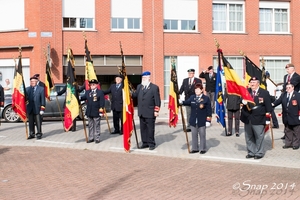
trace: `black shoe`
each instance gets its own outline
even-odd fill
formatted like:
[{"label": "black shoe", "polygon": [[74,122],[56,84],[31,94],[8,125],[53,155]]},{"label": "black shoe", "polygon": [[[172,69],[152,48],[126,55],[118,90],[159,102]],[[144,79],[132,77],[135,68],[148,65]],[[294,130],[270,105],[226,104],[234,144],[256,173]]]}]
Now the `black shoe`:
[{"label": "black shoe", "polygon": [[200,151],[200,154],[205,154],[207,152],[205,151]]},{"label": "black shoe", "polygon": [[232,136],[232,134],[230,133],[225,136]]},{"label": "black shoe", "polygon": [[272,126],[272,128],[277,129],[280,127],[278,126]]},{"label": "black shoe", "polygon": [[254,159],[259,159],[263,158],[263,156],[254,156]]},{"label": "black shoe", "polygon": [[190,154],[196,153],[200,152],[197,150],[194,150],[190,151]]},{"label": "black shoe", "polygon": [[97,144],[100,143],[100,140],[95,140],[96,145]]},{"label": "black shoe", "polygon": [[34,134],[30,134],[28,138],[27,137],[28,140],[31,139],[35,138],[35,135]]},{"label": "black shoe", "polygon": [[299,148],[299,146],[293,146],[293,150],[298,150]]},{"label": "black shoe", "polygon": [[42,135],[41,134],[37,134],[37,139],[42,139]]},{"label": "black shoe", "polygon": [[155,146],[151,146],[150,145],[149,150],[154,150],[155,148]]},{"label": "black shoe", "polygon": [[76,129],[70,131],[75,132],[76,132]]},{"label": "black shoe", "polygon": [[114,131],[110,134],[120,134],[120,131]]},{"label": "black shoe", "polygon": [[252,155],[247,154],[249,155],[246,155],[246,157],[247,159],[256,157]]},{"label": "black shoe", "polygon": [[191,132],[191,129],[187,128],[189,129],[186,129],[187,132]]},{"label": "black shoe", "polygon": [[283,140],[285,139],[285,134],[283,137],[280,138]]},{"label": "black shoe", "polygon": [[140,149],[147,148],[150,146],[146,144],[144,144],[140,146]]},{"label": "black shoe", "polygon": [[123,135],[123,132],[120,132],[119,135]]},{"label": "black shoe", "polygon": [[240,136],[239,133],[236,133],[236,137],[239,137]]},{"label": "black shoe", "polygon": [[94,139],[90,140],[89,139],[87,143],[91,143],[94,142]]},{"label": "black shoe", "polygon": [[287,146],[285,145],[281,147],[284,149],[292,148],[292,146]]}]

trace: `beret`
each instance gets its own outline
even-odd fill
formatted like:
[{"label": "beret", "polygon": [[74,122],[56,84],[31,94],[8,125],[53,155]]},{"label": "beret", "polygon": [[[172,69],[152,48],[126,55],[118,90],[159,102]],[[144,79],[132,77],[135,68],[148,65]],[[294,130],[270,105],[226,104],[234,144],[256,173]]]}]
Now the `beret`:
[{"label": "beret", "polygon": [[188,70],[186,71],[188,72],[195,72],[195,69],[190,69]]},{"label": "beret", "polygon": [[123,79],[124,78],[123,75],[117,74],[119,75],[114,76],[117,78],[118,77]]},{"label": "beret", "polygon": [[39,78],[40,74],[36,74],[33,76]]},{"label": "beret", "polygon": [[213,69],[213,66],[209,66],[208,69],[209,70]]},{"label": "beret", "polygon": [[89,81],[89,84],[98,84],[98,81],[95,79],[93,79]]},{"label": "beret", "polygon": [[249,82],[252,81],[258,81],[259,79],[258,78],[254,76],[255,77],[251,77],[249,81]]},{"label": "beret", "polygon": [[148,71],[146,71],[142,73],[142,76],[150,76],[152,74]]},{"label": "beret", "polygon": [[30,78],[30,80],[34,79],[38,80],[39,79],[35,76],[34,76]]}]

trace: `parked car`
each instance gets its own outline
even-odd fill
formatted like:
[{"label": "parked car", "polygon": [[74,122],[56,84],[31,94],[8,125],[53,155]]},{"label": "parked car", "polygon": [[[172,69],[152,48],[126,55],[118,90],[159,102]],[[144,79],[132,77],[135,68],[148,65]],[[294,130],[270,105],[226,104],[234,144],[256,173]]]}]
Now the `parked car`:
[{"label": "parked car", "polygon": [[[61,117],[60,113],[61,113],[63,117],[64,113],[65,94],[58,96],[57,97],[55,92],[59,92],[60,91],[64,88],[65,84],[55,84],[54,88],[55,89],[51,90],[50,97],[50,101],[46,100],[45,112],[43,116],[46,117]],[[10,122],[16,122],[20,121],[20,118],[17,113],[14,112],[12,108],[12,95],[8,93],[5,97],[4,107],[5,108],[1,109],[0,115],[5,121]],[[111,112],[111,103],[108,97],[108,95],[105,99],[105,109],[107,113]],[[85,113],[86,107],[85,101],[81,101],[82,109],[83,113]],[[82,114],[80,113],[78,118],[82,119]],[[78,95],[83,95],[85,91],[83,91]]]}]

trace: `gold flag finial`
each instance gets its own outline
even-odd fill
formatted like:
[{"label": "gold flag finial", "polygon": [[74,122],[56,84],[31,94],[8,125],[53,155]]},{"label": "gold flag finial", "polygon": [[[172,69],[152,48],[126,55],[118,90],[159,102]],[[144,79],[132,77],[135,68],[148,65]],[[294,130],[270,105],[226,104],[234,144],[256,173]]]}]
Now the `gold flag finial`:
[{"label": "gold flag finial", "polygon": [[265,65],[265,61],[263,57],[262,57],[260,61],[262,65],[263,68]]},{"label": "gold flag finial", "polygon": [[83,30],[83,37],[85,41],[86,39],[86,34]]},{"label": "gold flag finial", "polygon": [[239,50],[239,52],[242,56],[246,56],[246,54],[241,50]]},{"label": "gold flag finial", "polygon": [[214,38],[215,42],[215,47],[216,45],[217,49],[219,49],[220,45],[218,41],[217,42],[216,38]]}]

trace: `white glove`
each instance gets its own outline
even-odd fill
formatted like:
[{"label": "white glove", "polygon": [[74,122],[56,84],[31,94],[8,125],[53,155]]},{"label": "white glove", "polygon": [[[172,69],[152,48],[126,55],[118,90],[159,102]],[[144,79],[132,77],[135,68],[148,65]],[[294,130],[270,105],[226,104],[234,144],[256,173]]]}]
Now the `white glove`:
[{"label": "white glove", "polygon": [[270,124],[270,121],[266,121],[266,124]]},{"label": "white glove", "polygon": [[54,95],[57,96],[58,95],[57,92],[54,92]]},{"label": "white glove", "polygon": [[79,100],[81,100],[81,96],[78,96]]},{"label": "white glove", "polygon": [[44,113],[45,112],[41,110],[40,113],[40,115],[43,115]]},{"label": "white glove", "polygon": [[300,116],[299,115],[298,120],[300,120]]},{"label": "white glove", "polygon": [[210,122],[206,122],[206,127],[210,127],[211,123]]},{"label": "white glove", "polygon": [[180,99],[179,100],[179,103],[181,106],[183,101]]},{"label": "white glove", "polygon": [[102,117],[105,115],[101,112],[99,112],[99,116]]},{"label": "white glove", "polygon": [[247,101],[243,99],[242,102],[244,105],[247,105]]}]

